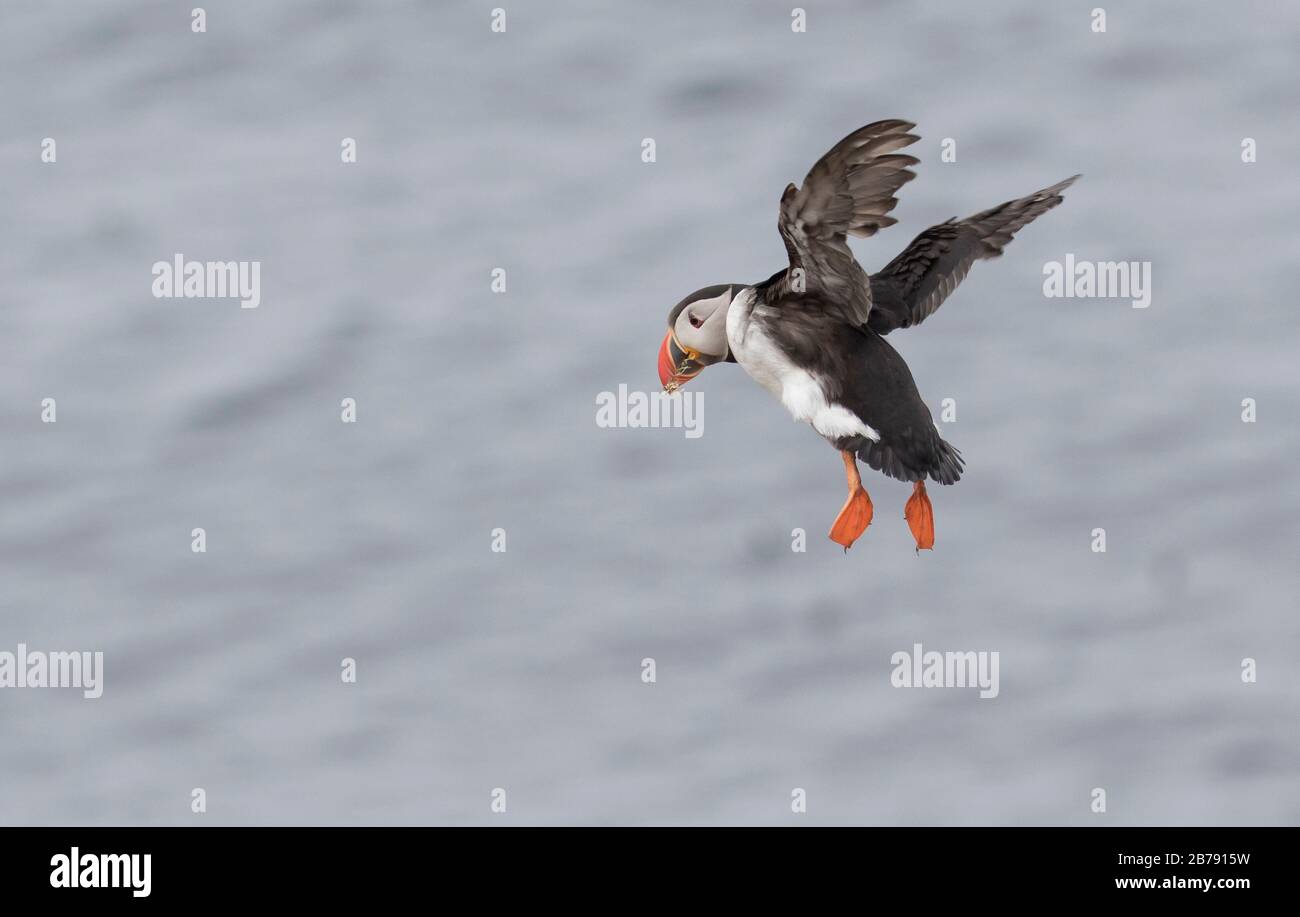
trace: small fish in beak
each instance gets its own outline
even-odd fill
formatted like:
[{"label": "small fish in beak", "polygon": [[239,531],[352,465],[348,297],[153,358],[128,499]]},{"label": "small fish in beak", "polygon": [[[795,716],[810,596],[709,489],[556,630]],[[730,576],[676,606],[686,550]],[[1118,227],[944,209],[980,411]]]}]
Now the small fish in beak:
[{"label": "small fish in beak", "polygon": [[659,376],[665,391],[670,393],[676,391],[684,384],[699,374],[705,366],[699,362],[697,353],[683,349],[671,328],[665,337],[659,353],[658,366]]}]

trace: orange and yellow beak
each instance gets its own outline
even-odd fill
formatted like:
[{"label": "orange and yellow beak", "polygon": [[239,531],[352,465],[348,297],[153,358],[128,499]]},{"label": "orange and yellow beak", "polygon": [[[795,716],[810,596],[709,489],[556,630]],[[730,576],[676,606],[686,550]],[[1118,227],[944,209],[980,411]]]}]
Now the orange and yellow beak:
[{"label": "orange and yellow beak", "polygon": [[658,364],[659,376],[665,391],[672,392],[699,374],[704,368],[698,360],[698,353],[682,347],[677,340],[671,328],[665,337],[659,353]]}]

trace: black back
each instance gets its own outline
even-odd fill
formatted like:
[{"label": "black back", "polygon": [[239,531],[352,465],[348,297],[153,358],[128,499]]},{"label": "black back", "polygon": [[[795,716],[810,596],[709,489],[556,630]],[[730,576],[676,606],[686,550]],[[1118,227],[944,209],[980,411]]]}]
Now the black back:
[{"label": "black back", "polygon": [[[957,482],[964,466],[959,452],[941,438],[904,359],[882,336],[869,328],[847,324],[832,310],[826,309],[814,293],[794,297],[776,295],[777,315],[756,311],[754,318],[792,360],[820,380],[828,400],[853,412],[880,435],[878,443],[864,436],[846,437],[834,443],[836,448],[853,452],[873,469],[902,481],[934,480],[944,485]],[[780,289],[769,282],[759,286],[759,296],[764,298]]]}]

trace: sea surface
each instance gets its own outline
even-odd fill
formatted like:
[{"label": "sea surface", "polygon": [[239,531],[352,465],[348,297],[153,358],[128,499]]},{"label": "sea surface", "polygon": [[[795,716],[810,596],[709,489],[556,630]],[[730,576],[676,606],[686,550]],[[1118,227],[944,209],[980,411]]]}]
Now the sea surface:
[{"label": "sea surface", "polygon": [[[817,2],[796,34],[789,3],[208,2],[205,34],[191,32],[190,2],[9,3],[0,26],[0,650],[103,651],[103,697],[68,689],[0,689],[0,824],[1293,824],[1300,821],[1300,611],[1296,256],[1300,251],[1300,6],[1107,2],[1105,33],[1093,31],[1092,4]],[[952,398],[957,416],[941,425],[968,463],[958,487],[932,487],[938,545],[918,556],[901,514],[908,486],[867,474],[876,521],[848,556],[823,536],[845,498],[840,458],[733,365],[710,368],[689,389],[704,393],[703,434],[597,426],[600,393],[653,389],[667,310],[693,288],[763,279],[786,263],[775,223],[781,190],[856,126],[893,116],[917,122],[918,179],[900,192],[899,225],[852,246],[868,271],[887,263],[921,229],[1083,173],[1063,205],[1024,230],[999,260],[981,263],[925,325],[891,335],[935,413]],[[261,304],[153,297],[151,266],[175,257],[261,262]],[[1151,262],[1152,303],[1043,296],[1043,266],[1066,258]],[[999,652],[1000,692],[892,687],[891,655],[913,649]],[[341,423],[342,399],[356,399],[357,423]],[[342,138],[356,139],[357,162],[341,162]]]}]

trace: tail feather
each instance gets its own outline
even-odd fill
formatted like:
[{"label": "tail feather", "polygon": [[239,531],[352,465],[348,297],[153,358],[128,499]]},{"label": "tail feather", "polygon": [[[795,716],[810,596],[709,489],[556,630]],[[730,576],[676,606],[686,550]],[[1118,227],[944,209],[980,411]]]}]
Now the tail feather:
[{"label": "tail feather", "polygon": [[901,481],[910,482],[922,481],[928,478],[942,485],[956,484],[963,472],[964,464],[960,451],[944,440],[935,431],[931,441],[926,448],[920,450],[912,449],[906,454],[881,441],[869,441],[858,450],[858,458],[875,470]]}]

